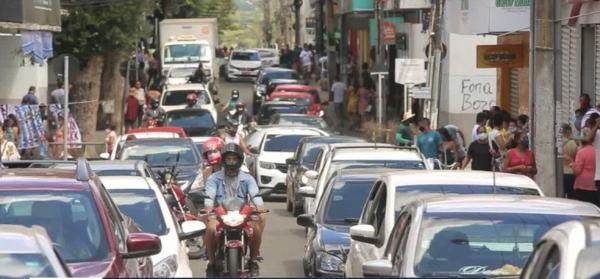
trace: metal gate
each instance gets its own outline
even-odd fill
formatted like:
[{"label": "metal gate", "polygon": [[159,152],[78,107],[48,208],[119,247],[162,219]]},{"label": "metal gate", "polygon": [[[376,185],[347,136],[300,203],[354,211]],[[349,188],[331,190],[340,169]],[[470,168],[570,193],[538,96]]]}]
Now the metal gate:
[{"label": "metal gate", "polygon": [[510,107],[509,111],[512,116],[515,117],[519,114],[519,80],[520,68],[511,68],[510,71]]},{"label": "metal gate", "polygon": [[579,26],[569,26],[563,25],[561,29],[561,71],[562,111],[561,115],[557,115],[557,122],[560,123],[569,122],[570,113],[576,109],[576,105],[578,101],[580,89],[579,66],[580,68],[580,45],[581,31]]}]

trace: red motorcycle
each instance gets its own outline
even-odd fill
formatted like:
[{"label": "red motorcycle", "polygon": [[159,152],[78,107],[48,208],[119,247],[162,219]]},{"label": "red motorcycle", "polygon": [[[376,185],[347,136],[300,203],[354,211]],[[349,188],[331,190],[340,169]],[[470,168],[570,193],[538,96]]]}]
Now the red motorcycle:
[{"label": "red motorcycle", "polygon": [[216,231],[215,240],[218,244],[216,251],[216,266],[217,272],[226,277],[248,277],[248,271],[246,267],[247,260],[249,256],[249,245],[253,237],[253,228],[247,223],[250,221],[256,221],[260,218],[258,214],[267,212],[258,212],[246,202],[238,198],[228,198],[222,204],[215,208],[213,214],[219,222]]}]

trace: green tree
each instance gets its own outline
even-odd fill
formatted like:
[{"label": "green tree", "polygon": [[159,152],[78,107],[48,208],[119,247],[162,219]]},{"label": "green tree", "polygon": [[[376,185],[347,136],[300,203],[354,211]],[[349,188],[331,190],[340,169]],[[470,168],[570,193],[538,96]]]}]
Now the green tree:
[{"label": "green tree", "polygon": [[165,13],[167,18],[191,18],[214,17],[218,18],[219,32],[221,35],[226,30],[231,29],[233,21],[231,16],[237,11],[237,6],[234,0],[161,0],[163,4],[163,8],[166,10]]}]

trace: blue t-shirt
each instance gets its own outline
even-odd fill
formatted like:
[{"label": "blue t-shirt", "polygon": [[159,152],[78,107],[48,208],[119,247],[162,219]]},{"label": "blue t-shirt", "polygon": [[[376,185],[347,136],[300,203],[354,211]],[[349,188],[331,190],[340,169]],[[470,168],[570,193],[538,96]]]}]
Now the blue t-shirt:
[{"label": "blue t-shirt", "polygon": [[438,158],[439,146],[443,142],[440,134],[437,131],[433,130],[432,131],[426,132],[421,133],[417,138],[417,145],[420,150],[426,158]]}]

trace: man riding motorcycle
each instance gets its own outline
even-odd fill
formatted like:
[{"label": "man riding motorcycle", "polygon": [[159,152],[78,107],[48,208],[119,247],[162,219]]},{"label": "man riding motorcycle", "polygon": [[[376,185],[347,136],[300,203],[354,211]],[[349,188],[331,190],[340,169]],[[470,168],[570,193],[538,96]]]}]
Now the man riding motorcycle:
[{"label": "man riding motorcycle", "polygon": [[227,123],[225,129],[225,133],[222,134],[222,137],[225,143],[226,144],[230,143],[234,143],[240,146],[244,153],[250,155],[252,154],[249,149],[244,139],[245,137],[243,131],[241,131],[239,122],[235,119],[230,118],[232,117],[227,117]]},{"label": "man riding motorcycle", "polygon": [[231,92],[231,98],[228,103],[223,104],[223,106],[221,110],[223,112],[227,112],[235,110],[236,106],[236,105],[239,101],[240,97],[240,93],[239,90],[235,89],[234,88]]},{"label": "man riding motorcycle", "polygon": [[[264,203],[261,197],[257,196],[260,191],[254,178],[248,174],[240,171],[243,161],[243,153],[240,147],[234,143],[228,143],[222,148],[223,169],[211,175],[207,181],[205,190],[206,194],[205,205],[205,211],[211,212],[214,207],[222,203],[228,198],[244,198],[249,197],[249,203],[255,207],[257,212],[265,212]],[[260,214],[258,219],[248,222],[253,230],[253,236],[249,244],[250,252],[250,259],[248,262],[248,269],[250,272],[250,276],[257,276],[259,272],[259,267],[257,261],[266,219],[264,214]],[[218,247],[215,236],[217,227],[219,223],[215,218],[209,218],[207,221],[204,241],[209,262],[206,271],[207,276],[215,276],[215,253]]]},{"label": "man riding motorcycle", "polygon": [[143,120],[144,126],[149,128],[157,126],[159,126],[163,123],[166,112],[161,106],[160,108],[160,102],[156,99],[152,99],[150,105],[146,110],[144,114]]},{"label": "man riding motorcycle", "polygon": [[204,180],[204,184],[206,184],[208,177],[213,174],[221,170],[222,166],[222,157],[221,150],[224,146],[224,142],[221,138],[217,137],[212,137],[202,144],[202,156],[205,163],[204,167],[202,172]]}]

